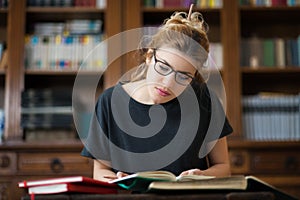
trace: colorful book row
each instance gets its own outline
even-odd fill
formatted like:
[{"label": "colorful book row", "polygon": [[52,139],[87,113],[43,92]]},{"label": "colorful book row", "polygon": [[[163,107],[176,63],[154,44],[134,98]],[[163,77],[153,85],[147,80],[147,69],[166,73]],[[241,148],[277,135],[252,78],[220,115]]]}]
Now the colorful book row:
[{"label": "colorful book row", "polygon": [[26,69],[47,70],[76,70],[81,69],[102,71],[106,67],[107,59],[107,46],[105,42],[102,42],[105,35],[86,35],[64,36],[59,35],[53,36],[27,35],[25,39],[25,65]]},{"label": "colorful book row", "polygon": [[257,95],[251,96],[244,96],[242,100],[243,110],[242,121],[243,119],[243,131],[246,138],[250,140],[263,141],[287,141],[300,140],[300,95],[285,95],[281,96]]},{"label": "colorful book row", "polygon": [[100,34],[103,32],[102,29],[102,24],[103,24],[102,20],[91,20],[78,19],[74,20],[68,20],[64,22],[58,22],[60,23],[54,22],[49,22],[35,23],[33,26],[33,30],[28,31],[36,35],[55,35],[62,34],[66,35],[81,34],[89,35],[90,34]]},{"label": "colorful book row", "polygon": [[166,8],[179,7],[187,7],[187,8],[192,4],[193,4],[197,7],[204,8],[221,8],[223,4],[223,0],[144,0],[144,7]]},{"label": "colorful book row", "polygon": [[266,6],[270,7],[275,6],[299,6],[300,4],[300,0],[240,0],[240,5],[261,6]]},{"label": "colorful book row", "polygon": [[105,8],[106,6],[106,0],[27,0],[27,6],[36,7],[73,7],[71,6],[78,7],[90,7]]},{"label": "colorful book row", "polygon": [[300,36],[297,38],[291,38],[287,39],[281,38],[260,38],[256,37],[246,38],[242,39],[241,44],[241,66],[249,66],[254,68],[259,67],[277,67],[281,68],[290,67],[300,67]]}]

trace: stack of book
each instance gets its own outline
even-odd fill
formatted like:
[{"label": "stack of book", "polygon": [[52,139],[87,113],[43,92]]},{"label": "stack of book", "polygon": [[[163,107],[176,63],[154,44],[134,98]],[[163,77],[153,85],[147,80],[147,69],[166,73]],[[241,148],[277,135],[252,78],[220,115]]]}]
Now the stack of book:
[{"label": "stack of book", "polygon": [[72,91],[69,89],[45,89],[41,90],[35,89],[26,89],[22,94],[22,100],[21,104],[22,108],[21,113],[21,124],[25,134],[26,139],[32,138],[35,134],[37,138],[50,139],[49,137],[54,135],[50,132],[57,132],[56,136],[60,138],[64,135],[60,132],[65,132],[67,138],[71,139],[71,138],[75,139],[76,135],[73,130],[74,124],[73,126],[72,103]]},{"label": "stack of book", "polygon": [[105,182],[96,180],[88,177],[80,176],[71,176],[69,177],[64,177],[45,179],[25,181],[19,182],[18,185],[21,188],[27,189],[29,194],[47,194],[70,193],[75,193],[73,192],[79,193],[102,194],[113,194],[117,193],[117,184],[112,184]]}]

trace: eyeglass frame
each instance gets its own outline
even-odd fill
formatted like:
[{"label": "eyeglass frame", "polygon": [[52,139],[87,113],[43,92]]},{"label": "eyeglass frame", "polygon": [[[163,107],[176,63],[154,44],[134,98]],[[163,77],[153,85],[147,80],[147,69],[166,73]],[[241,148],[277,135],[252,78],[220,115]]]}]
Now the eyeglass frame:
[{"label": "eyeglass frame", "polygon": [[[186,86],[195,79],[194,77],[185,72],[182,72],[174,70],[173,68],[168,62],[159,60],[158,58],[157,60],[156,54],[156,50],[158,49],[154,49],[153,51],[153,55],[154,61],[155,62],[153,68],[154,66],[154,70],[159,74],[163,76],[167,76],[174,72],[175,74],[175,78],[174,76],[176,83],[177,83],[183,86]],[[156,67],[157,63],[161,63],[165,65],[171,69],[171,71],[166,74],[163,74],[156,69]],[[178,82],[177,78],[178,74],[177,76],[178,73],[186,76],[192,80],[189,83],[185,84]]]}]

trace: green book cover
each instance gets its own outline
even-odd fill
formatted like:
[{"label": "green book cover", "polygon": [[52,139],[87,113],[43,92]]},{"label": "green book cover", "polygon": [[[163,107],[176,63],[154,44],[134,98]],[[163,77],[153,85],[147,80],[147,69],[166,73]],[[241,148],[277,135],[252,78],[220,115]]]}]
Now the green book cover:
[{"label": "green book cover", "polygon": [[265,39],[263,42],[263,65],[267,67],[271,67],[275,66],[274,49],[274,43],[273,39]]}]

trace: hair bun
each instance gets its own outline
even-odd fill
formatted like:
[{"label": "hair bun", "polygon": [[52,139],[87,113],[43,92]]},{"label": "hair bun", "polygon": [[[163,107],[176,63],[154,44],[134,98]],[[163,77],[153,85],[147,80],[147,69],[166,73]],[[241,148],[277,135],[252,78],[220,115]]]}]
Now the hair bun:
[{"label": "hair bun", "polygon": [[190,27],[199,30],[197,31],[202,31],[206,33],[208,32],[209,28],[208,24],[205,21],[202,14],[198,12],[193,12],[189,18],[188,19],[188,14],[185,12],[175,12],[170,18],[165,21],[165,25],[169,26],[170,25],[181,24],[186,25]]}]

